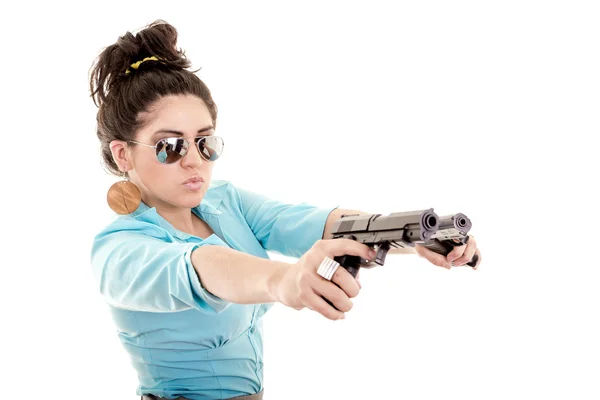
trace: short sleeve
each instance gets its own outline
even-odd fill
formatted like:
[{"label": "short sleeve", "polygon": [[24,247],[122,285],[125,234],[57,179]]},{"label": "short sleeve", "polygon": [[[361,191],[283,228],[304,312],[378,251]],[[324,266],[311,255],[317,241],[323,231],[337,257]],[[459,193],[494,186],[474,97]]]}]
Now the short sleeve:
[{"label": "short sleeve", "polygon": [[228,307],[231,303],[212,294],[203,287],[191,261],[191,255],[194,249],[204,245],[219,244],[216,237],[212,236],[200,243],[188,243],[166,242],[145,234],[133,231],[118,231],[99,234],[94,240],[91,259],[93,271],[101,292],[109,304],[118,308],[140,311],[157,312],[175,312],[194,308],[209,314],[219,313]]},{"label": "short sleeve", "polygon": [[316,241],[322,238],[329,213],[339,207],[317,207],[306,203],[294,204],[288,204],[242,188],[236,187],[241,211],[252,231],[266,251],[273,251],[291,257],[300,257],[313,246]]}]

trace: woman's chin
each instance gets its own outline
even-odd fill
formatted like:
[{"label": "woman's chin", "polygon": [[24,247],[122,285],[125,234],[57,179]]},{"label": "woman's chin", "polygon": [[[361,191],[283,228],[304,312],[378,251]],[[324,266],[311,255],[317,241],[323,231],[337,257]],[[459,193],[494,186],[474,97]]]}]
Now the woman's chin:
[{"label": "woman's chin", "polygon": [[190,208],[196,207],[200,204],[203,199],[204,195],[204,191],[199,191],[201,192],[189,193],[189,192],[184,195],[180,196],[177,202],[178,202],[181,207]]}]

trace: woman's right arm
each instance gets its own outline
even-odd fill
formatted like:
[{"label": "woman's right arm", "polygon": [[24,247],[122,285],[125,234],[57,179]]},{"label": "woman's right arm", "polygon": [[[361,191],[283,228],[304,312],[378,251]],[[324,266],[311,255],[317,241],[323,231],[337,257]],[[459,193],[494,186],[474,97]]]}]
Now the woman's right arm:
[{"label": "woman's right arm", "polygon": [[[192,253],[191,260],[203,287],[214,296],[235,303],[245,304],[278,302],[296,309],[309,308],[333,320],[339,319],[353,307],[350,299],[358,295],[359,287],[355,279],[343,268],[338,268],[331,281],[326,280],[317,274],[318,267],[325,256],[332,258],[342,255],[356,255],[366,259],[372,259],[373,255],[368,246],[349,239],[318,240],[295,264],[291,264],[265,259],[220,246],[205,246],[195,249]],[[326,303],[321,296],[327,298],[336,306],[337,310]]]},{"label": "woman's right arm", "polygon": [[[219,313],[233,303],[245,304],[278,302],[296,309],[309,308],[318,312],[330,319],[338,319],[353,306],[349,299],[358,295],[359,288],[354,278],[344,268],[338,268],[330,283],[315,272],[325,256],[332,258],[339,255],[359,255],[367,260],[372,258],[369,247],[356,241],[345,239],[318,240],[294,265],[253,256],[224,246],[220,241],[205,240],[201,245],[189,243],[169,243],[138,232],[110,231],[96,236],[92,250],[92,267],[101,292],[109,304],[115,307],[139,311],[160,312],[174,312],[194,308],[210,313]],[[326,303],[321,296],[330,300],[338,310]]]},{"label": "woman's right arm", "polygon": [[211,294],[229,302],[241,304],[252,304],[277,302],[274,289],[277,282],[290,264],[273,260],[266,259],[221,246],[203,246],[195,249],[191,255],[191,260],[201,285]]}]

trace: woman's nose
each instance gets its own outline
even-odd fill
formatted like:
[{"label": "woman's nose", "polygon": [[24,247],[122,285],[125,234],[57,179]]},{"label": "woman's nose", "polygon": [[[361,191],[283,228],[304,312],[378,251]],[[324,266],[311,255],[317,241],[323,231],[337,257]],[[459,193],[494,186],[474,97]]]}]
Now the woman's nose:
[{"label": "woman's nose", "polygon": [[189,144],[188,150],[186,154],[182,159],[182,164],[185,166],[194,167],[202,165],[204,162],[204,160],[200,154],[197,144],[192,140],[190,146]]}]

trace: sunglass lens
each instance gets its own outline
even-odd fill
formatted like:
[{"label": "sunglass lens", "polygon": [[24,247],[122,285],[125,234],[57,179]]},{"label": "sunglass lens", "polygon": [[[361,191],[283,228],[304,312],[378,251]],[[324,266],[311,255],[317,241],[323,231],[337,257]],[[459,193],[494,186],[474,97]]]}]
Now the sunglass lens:
[{"label": "sunglass lens", "polygon": [[208,161],[214,161],[218,159],[222,153],[224,145],[223,138],[216,136],[205,136],[207,137],[200,138],[197,143],[200,154]]},{"label": "sunglass lens", "polygon": [[169,138],[158,141],[156,149],[157,158],[160,162],[166,164],[170,164],[179,161],[186,153],[189,146],[186,141],[180,138]]}]

